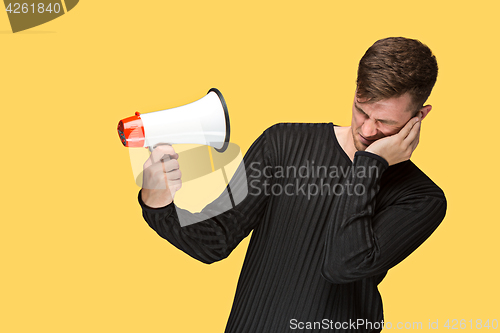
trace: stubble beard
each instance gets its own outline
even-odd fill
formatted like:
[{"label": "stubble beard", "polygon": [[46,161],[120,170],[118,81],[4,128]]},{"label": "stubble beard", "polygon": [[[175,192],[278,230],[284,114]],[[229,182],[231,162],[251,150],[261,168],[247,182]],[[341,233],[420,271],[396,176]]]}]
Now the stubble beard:
[{"label": "stubble beard", "polygon": [[351,126],[351,133],[353,140],[354,145],[357,151],[363,151],[368,147],[361,142],[359,140],[357,136],[359,134],[355,133],[355,132],[353,128]]}]

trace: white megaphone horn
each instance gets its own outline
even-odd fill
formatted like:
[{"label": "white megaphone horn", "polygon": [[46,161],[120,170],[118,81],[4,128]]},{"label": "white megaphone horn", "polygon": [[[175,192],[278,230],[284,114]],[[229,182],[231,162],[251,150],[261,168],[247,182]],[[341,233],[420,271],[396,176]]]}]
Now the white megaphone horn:
[{"label": "white megaphone horn", "polygon": [[137,111],[134,116],[120,120],[117,130],[122,144],[127,147],[147,147],[151,150],[160,143],[171,144],[180,144],[184,143],[208,145],[213,147],[220,152],[225,151],[228,146],[230,135],[230,125],[227,105],[220,91],[212,87],[204,97],[187,105],[165,110],[141,114]]}]

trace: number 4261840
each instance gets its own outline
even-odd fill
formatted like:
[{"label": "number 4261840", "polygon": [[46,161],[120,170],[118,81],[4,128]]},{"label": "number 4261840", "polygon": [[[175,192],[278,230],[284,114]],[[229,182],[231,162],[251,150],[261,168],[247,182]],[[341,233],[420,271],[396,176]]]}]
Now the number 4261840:
[{"label": "number 4261840", "polygon": [[9,3],[7,7],[6,6],[6,11],[10,13],[20,13],[18,14],[25,13],[46,13],[44,12],[53,13],[51,12],[58,13],[61,11],[61,7],[59,3],[48,3],[46,7],[44,3],[38,3],[36,7],[34,2],[30,4],[24,3]]}]

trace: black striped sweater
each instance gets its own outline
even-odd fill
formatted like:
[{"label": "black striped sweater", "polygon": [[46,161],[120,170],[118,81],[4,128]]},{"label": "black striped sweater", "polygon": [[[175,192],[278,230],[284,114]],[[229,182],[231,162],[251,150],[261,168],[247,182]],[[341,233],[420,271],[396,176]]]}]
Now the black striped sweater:
[{"label": "black striped sweater", "polygon": [[444,218],[446,211],[446,199],[442,190],[409,160],[389,167],[383,158],[369,152],[357,151],[352,162],[338,143],[332,123],[280,123],[269,128],[252,144],[224,193],[200,212],[193,214],[171,204],[162,208],[150,208],[144,204],[139,196],[144,218],[152,229],[176,247],[196,259],[208,264],[226,258],[237,245],[253,230],[225,333],[274,333],[298,331],[309,332],[379,332],[383,316],[382,301],[377,287],[389,269],[404,259],[429,237]]}]

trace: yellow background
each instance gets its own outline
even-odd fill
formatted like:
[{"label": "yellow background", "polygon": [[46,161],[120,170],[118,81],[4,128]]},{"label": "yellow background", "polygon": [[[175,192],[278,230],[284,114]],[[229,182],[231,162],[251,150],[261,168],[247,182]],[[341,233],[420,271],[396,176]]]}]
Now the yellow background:
[{"label": "yellow background", "polygon": [[116,130],[117,122],[137,111],[146,112],[182,105],[201,98],[212,86],[221,90],[228,104],[232,128],[231,139],[245,151],[263,130],[278,122],[331,122],[348,126],[358,60],[375,40],[389,36],[415,37],[430,46],[437,57],[440,68],[438,80],[429,102],[434,108],[423,123],[421,142],[412,159],[443,189],[449,202],[446,220],[423,246],[390,272],[380,286],[387,322],[423,321],[425,331],[429,320],[438,321],[442,332],[445,319],[500,319],[498,278],[499,194],[497,143],[499,118],[498,16],[498,1],[450,2],[426,1],[404,4],[399,1],[355,1],[350,4],[333,1],[110,1],[82,0],[69,14],[30,30],[12,35],[6,13],[0,13],[1,74],[0,78],[2,207],[1,212],[0,332],[223,332],[230,310],[248,238],[226,260],[209,266],[193,260],[156,235],[142,218],[127,151],[120,143]]}]

